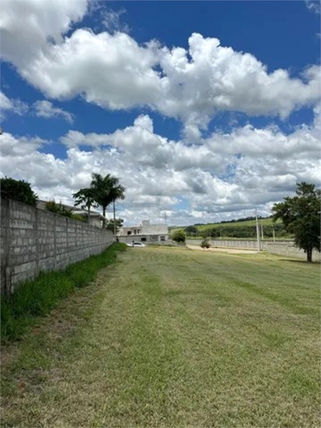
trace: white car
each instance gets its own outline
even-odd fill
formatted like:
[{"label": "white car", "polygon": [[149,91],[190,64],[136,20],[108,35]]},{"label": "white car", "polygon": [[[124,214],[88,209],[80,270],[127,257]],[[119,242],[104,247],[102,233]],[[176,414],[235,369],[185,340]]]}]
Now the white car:
[{"label": "white car", "polygon": [[127,243],[128,246],[133,247],[145,247],[146,245],[141,242],[133,242],[131,243]]}]

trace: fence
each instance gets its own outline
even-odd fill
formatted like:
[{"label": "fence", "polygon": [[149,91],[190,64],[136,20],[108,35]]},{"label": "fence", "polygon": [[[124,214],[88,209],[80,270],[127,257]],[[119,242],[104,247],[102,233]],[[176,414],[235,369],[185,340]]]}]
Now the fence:
[{"label": "fence", "polygon": [[[288,243],[286,244],[277,242],[273,243],[274,242],[267,244],[267,251],[270,253],[276,254],[287,257],[292,257],[304,259],[306,260],[307,256],[305,252],[302,250],[294,246],[293,242]],[[317,251],[314,250],[312,254],[312,260],[316,262],[320,262],[321,260],[321,254]]]},{"label": "fence", "polygon": [[112,243],[113,239],[112,233],[73,219],[35,208],[13,200],[1,199],[1,293],[12,293],[17,284],[28,279],[33,279],[42,271],[61,270],[70,264],[102,252]]},{"label": "fence", "polygon": [[[220,239],[219,240],[211,239],[210,243],[212,247],[236,248],[253,250],[257,250],[257,241],[249,239],[250,240],[240,240],[234,239],[236,240]],[[273,241],[261,240],[260,243],[260,250],[267,250],[268,243],[273,243]],[[186,240],[187,245],[195,245],[199,246],[203,240]],[[292,243],[294,241],[289,241],[283,240],[285,241],[277,241],[284,244]]]},{"label": "fence", "polygon": [[[280,255],[287,257],[293,257],[297,258],[306,259],[306,255],[304,251],[294,246],[294,242],[291,240],[274,241],[270,240],[260,240],[260,250],[267,250],[267,252]],[[210,240],[211,247],[235,248],[257,250],[257,240],[228,240]],[[321,255],[318,251],[314,251],[312,257],[312,261],[321,261]],[[188,245],[195,245],[200,246],[202,240],[187,240],[186,243]]]}]

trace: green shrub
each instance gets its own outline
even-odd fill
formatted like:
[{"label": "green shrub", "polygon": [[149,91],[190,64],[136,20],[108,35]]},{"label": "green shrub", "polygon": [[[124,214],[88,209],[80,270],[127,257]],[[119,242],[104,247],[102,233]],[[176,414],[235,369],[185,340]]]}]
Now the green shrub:
[{"label": "green shrub", "polygon": [[178,243],[184,243],[186,239],[186,236],[184,231],[180,229],[181,230],[177,230],[172,233],[171,238],[174,241]]},{"label": "green shrub", "polygon": [[7,198],[15,200],[32,206],[36,206],[38,197],[33,191],[29,183],[22,180],[16,180],[12,178],[5,177],[0,179],[0,183],[1,195],[2,198]]},{"label": "green shrub", "polygon": [[72,210],[67,208],[60,202],[59,204],[57,203],[53,200],[53,201],[46,202],[45,207],[46,210],[52,212],[66,217],[71,218],[73,214],[72,215]]},{"label": "green shrub", "polygon": [[204,238],[206,239],[203,239],[200,246],[201,246],[201,248],[207,249],[211,247],[209,238]]}]

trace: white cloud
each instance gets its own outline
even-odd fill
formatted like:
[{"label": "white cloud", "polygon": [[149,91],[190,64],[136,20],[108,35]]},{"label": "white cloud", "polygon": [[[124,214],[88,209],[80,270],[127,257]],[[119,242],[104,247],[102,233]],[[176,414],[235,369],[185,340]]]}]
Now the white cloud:
[{"label": "white cloud", "polygon": [[0,92],[0,106],[1,110],[11,110],[13,108],[13,104],[7,96],[2,92]]},{"label": "white cloud", "polygon": [[100,14],[101,14],[101,22],[108,32],[113,32],[120,31],[128,33],[129,32],[129,28],[127,24],[121,22],[120,18],[123,14],[127,14],[125,9],[114,10],[110,9],[109,10],[103,9]]},{"label": "white cloud", "polygon": [[[2,0],[1,5],[0,27],[1,43],[1,56],[6,60],[11,62],[18,67],[23,67],[28,65],[30,61],[40,56],[46,56],[46,50],[51,44],[48,40],[58,43],[62,41],[62,36],[71,26],[73,22],[81,21],[87,10],[87,0],[57,0],[53,1],[41,0]],[[21,32],[23,28],[23,36]]]},{"label": "white cloud", "polygon": [[74,118],[72,114],[63,110],[63,109],[55,107],[53,105],[50,101],[44,100],[37,100],[33,105],[34,112],[36,116],[45,118],[60,117],[69,122],[69,123],[73,123]]},{"label": "white cloud", "polygon": [[[154,133],[152,119],[146,115],[138,116],[133,125],[110,134],[84,134],[78,131],[70,131],[60,139],[67,147],[67,159],[59,159],[50,154],[42,153],[42,146],[49,143],[38,138],[19,138],[6,133],[1,136],[1,174],[30,181],[40,197],[72,202],[71,194],[90,183],[92,172],[109,173],[117,176],[126,188],[126,200],[116,205],[120,215],[128,222],[137,222],[144,217],[156,221],[166,212],[170,223],[181,224],[215,221],[252,215],[255,207],[259,206],[259,214],[270,215],[271,204],[294,192],[296,182],[305,181],[321,185],[321,162],[319,154],[321,122],[320,117],[321,109],[319,104],[315,108],[315,120],[311,126],[303,125],[287,136],[276,128],[257,129],[253,127],[236,128],[228,134],[214,133],[208,138],[198,141],[198,145],[187,145],[184,140],[174,141]],[[93,151],[82,151],[81,145],[90,145]]]},{"label": "white cloud", "polygon": [[[287,70],[281,69],[268,72],[267,67],[249,53],[237,52],[231,47],[223,47],[217,38],[205,38],[200,34],[195,33],[190,36],[187,49],[180,47],[169,48],[154,41],[141,45],[128,35],[122,32],[94,34],[90,29],[80,28],[66,35],[73,22],[79,22],[85,15],[88,8],[86,0],[58,0],[54,2],[35,0],[3,0],[1,20],[2,57],[16,66],[23,77],[49,97],[58,99],[71,98],[81,94],[87,101],[109,109],[128,109],[137,106],[149,106],[165,115],[183,120],[185,124],[185,134],[192,140],[197,137],[198,129],[206,126],[210,118],[218,111],[236,111],[251,115],[278,115],[284,119],[294,110],[306,105],[313,105],[320,97],[320,66],[311,66],[301,79],[291,77]],[[24,37],[20,37],[20,28],[24,28]],[[112,12],[107,11],[111,20]]]},{"label": "white cloud", "polygon": [[11,112],[18,115],[23,115],[27,113],[29,109],[28,104],[18,99],[9,99],[4,93],[0,91],[0,120],[4,120],[6,112],[10,111]]},{"label": "white cloud", "polygon": [[[53,154],[43,153],[42,146],[48,142],[36,137],[20,137],[4,133],[1,137],[1,174],[30,181],[40,197],[72,203],[71,194],[90,183],[92,172],[115,174],[126,188],[126,200],[118,205],[120,215],[128,221],[137,222],[143,218],[158,219],[165,211],[171,223],[182,224],[213,221],[251,215],[255,206],[260,207],[260,214],[269,214],[271,205],[293,191],[296,182],[303,181],[321,183],[320,141],[321,121],[320,88],[320,66],[310,65],[300,79],[291,77],[287,70],[270,70],[250,53],[237,52],[231,47],[221,46],[219,40],[194,33],[189,39],[187,48],[161,46],[156,40],[142,45],[127,34],[116,30],[120,16],[105,15],[108,31],[97,34],[87,28],[72,29],[74,21],[80,23],[89,8],[87,0],[58,0],[54,2],[39,0],[3,0],[0,21],[3,59],[12,63],[26,80],[52,99],[67,99],[81,95],[90,103],[114,110],[145,106],[164,115],[182,120],[184,124],[182,139],[175,141],[155,133],[152,118],[147,114],[138,116],[132,125],[111,134],[83,133],[75,128],[60,138],[67,148],[66,159],[58,159]],[[284,117],[303,106],[314,106],[315,119],[312,125],[300,125],[289,136],[275,126],[259,128],[249,125],[242,127],[235,126],[231,132],[225,133],[217,130],[204,139],[201,132],[216,113],[221,111],[240,112],[250,116],[267,115]],[[48,101],[44,100],[36,102],[29,111],[43,117],[60,117],[71,122],[72,115]],[[3,111],[25,114],[29,106],[18,100],[11,100],[0,92],[0,106]],[[91,151],[81,149],[83,145],[89,146]]]},{"label": "white cloud", "polygon": [[321,10],[320,0],[305,0],[306,5],[309,10],[317,14],[320,14]]},{"label": "white cloud", "polygon": [[[242,112],[252,116],[261,115],[279,115],[283,118],[290,114],[292,110],[304,104],[316,102],[320,96],[320,68],[315,66],[306,71],[307,84],[301,80],[291,78],[286,70],[278,69],[271,73],[267,73],[267,67],[250,54],[237,52],[230,48],[222,47],[219,40],[214,38],[205,38],[201,35],[194,33],[189,39],[189,52],[181,48],[163,49],[160,61],[164,73],[163,86],[165,94],[160,107],[164,113],[189,117],[190,112],[208,115],[213,114],[217,110]],[[191,60],[187,59],[189,53]]]}]

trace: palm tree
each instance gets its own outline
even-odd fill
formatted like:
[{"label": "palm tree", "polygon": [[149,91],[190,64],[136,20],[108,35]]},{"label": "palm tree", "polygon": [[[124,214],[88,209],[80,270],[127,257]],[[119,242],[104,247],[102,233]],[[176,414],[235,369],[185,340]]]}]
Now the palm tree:
[{"label": "palm tree", "polygon": [[[106,208],[109,204],[113,203],[114,225],[114,235],[116,235],[116,227],[115,204],[116,199],[125,199],[124,194],[125,188],[119,184],[119,179],[109,174],[104,177],[99,174],[93,173],[92,176],[91,189],[93,190],[94,194],[95,201],[101,206],[103,210],[103,215],[105,219]],[[105,226],[105,220],[104,221],[104,228]]]},{"label": "palm tree", "polygon": [[88,212],[88,218],[87,220],[89,224],[90,220],[90,211],[91,207],[97,207],[98,205],[95,201],[94,196],[94,192],[92,188],[85,188],[81,189],[72,195],[75,200],[75,201],[74,205],[77,206],[81,205],[87,208]]},{"label": "palm tree", "polygon": [[[113,212],[114,232],[114,236],[116,236],[116,210],[115,203],[117,199],[122,199],[123,201],[125,197],[124,194],[125,188],[119,184],[118,184],[111,189],[111,193],[113,205]],[[117,181],[119,182],[118,178]]]}]

